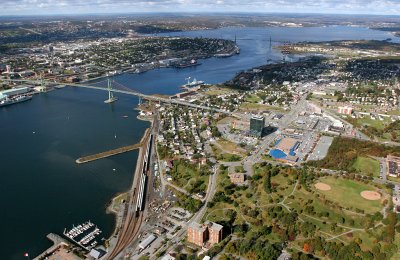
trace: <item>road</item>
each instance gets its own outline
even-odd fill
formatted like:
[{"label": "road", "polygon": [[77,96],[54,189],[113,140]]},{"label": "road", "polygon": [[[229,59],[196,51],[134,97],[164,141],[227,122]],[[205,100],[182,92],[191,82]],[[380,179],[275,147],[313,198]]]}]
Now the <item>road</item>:
[{"label": "road", "polygon": [[180,241],[185,237],[187,231],[187,227],[194,222],[200,222],[204,215],[207,210],[207,203],[211,201],[212,200],[216,190],[217,178],[218,173],[217,175],[218,166],[220,165],[215,165],[213,170],[213,174],[211,175],[209,179],[209,183],[207,191],[203,205],[181,229],[180,231],[176,233],[174,237],[169,241],[170,246],[168,248],[167,245],[161,247],[158,251],[164,251],[168,252]]},{"label": "road", "polygon": [[[194,104],[192,103],[177,99],[169,99],[153,95],[149,95],[143,94],[132,89],[126,88],[126,90],[112,89],[112,93],[119,93],[123,94],[136,96],[145,99],[159,102],[185,106],[221,113],[237,117],[237,114],[229,111],[217,108],[199,105]],[[71,83],[61,83],[48,81],[30,80],[18,79],[20,80],[11,79],[7,79],[3,81],[18,82],[25,82],[33,84],[64,84],[68,86],[76,87],[80,88],[96,90],[104,91],[108,92],[110,90],[107,88],[105,88],[88,85],[79,84]]]}]

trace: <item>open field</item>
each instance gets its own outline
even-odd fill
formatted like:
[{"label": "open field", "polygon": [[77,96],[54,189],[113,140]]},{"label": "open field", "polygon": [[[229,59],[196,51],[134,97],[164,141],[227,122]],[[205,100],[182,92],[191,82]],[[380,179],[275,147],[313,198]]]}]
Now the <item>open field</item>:
[{"label": "open field", "polygon": [[211,144],[212,149],[218,161],[219,160],[229,162],[237,161],[241,161],[242,160],[242,156],[238,155],[239,154],[228,153],[225,151],[224,151],[216,145]]},{"label": "open field", "polygon": [[119,212],[117,211],[121,210],[121,205],[126,201],[128,197],[128,193],[121,193],[121,194],[113,198],[110,209],[115,212]]},{"label": "open field", "polygon": [[199,169],[197,165],[182,160],[180,161],[175,161],[174,166],[170,173],[172,177],[174,184],[184,189],[190,193],[195,193],[202,192],[206,191],[208,183],[209,175],[207,174],[201,174],[201,169]]},{"label": "open field", "polygon": [[284,110],[283,108],[279,107],[262,104],[254,103],[250,103],[246,102],[241,104],[239,110],[242,111],[248,112],[261,111],[267,111],[269,110],[283,112]]},{"label": "open field", "polygon": [[228,94],[228,93],[230,94],[235,91],[234,90],[223,88],[219,88],[215,86],[213,86],[204,91],[204,93],[208,95],[215,96],[219,95]]},{"label": "open field", "polygon": [[364,175],[373,176],[378,177],[380,172],[380,166],[378,161],[374,159],[367,157],[359,156],[354,163],[353,166],[354,169]]},{"label": "open field", "polygon": [[246,97],[245,101],[251,103],[257,103],[261,101],[261,98],[256,95],[252,94],[253,95],[248,95],[250,96]]},{"label": "open field", "polygon": [[373,186],[359,182],[340,178],[335,178],[330,176],[322,179],[321,178],[321,182],[325,183],[331,186],[331,190],[327,191],[317,191],[321,194],[324,194],[327,199],[334,201],[345,207],[355,209],[357,208],[363,210],[367,213],[374,213],[378,211],[382,208],[381,204],[381,200],[372,201],[365,199],[360,195],[362,191],[370,190],[374,191],[377,190]]},{"label": "open field", "polygon": [[319,182],[314,185],[316,189],[323,191],[327,191],[331,190],[331,186],[327,184],[320,182]]},{"label": "open field", "polygon": [[246,151],[242,148],[241,148],[236,144],[230,141],[220,138],[217,142],[220,147],[224,152],[236,154],[244,156],[246,153]]}]

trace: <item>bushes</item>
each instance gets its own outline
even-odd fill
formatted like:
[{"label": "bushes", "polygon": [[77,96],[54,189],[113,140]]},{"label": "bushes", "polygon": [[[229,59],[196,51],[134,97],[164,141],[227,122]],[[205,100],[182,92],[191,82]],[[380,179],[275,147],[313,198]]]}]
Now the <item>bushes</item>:
[{"label": "bushes", "polygon": [[389,154],[400,155],[400,147],[391,147],[368,141],[363,141],[356,139],[340,137],[336,137],[333,141],[328,151],[327,155],[324,159],[317,161],[310,161],[305,164],[315,167],[327,168],[331,169],[349,171],[353,171],[352,167],[358,156],[368,156],[385,157]]}]

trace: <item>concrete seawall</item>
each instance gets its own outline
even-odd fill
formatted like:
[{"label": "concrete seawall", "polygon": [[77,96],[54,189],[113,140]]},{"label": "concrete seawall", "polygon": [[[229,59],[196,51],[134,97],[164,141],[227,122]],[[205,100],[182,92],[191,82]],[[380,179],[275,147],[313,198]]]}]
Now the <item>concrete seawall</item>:
[{"label": "concrete seawall", "polygon": [[82,157],[77,159],[75,163],[79,164],[85,163],[100,159],[109,157],[115,155],[131,151],[138,149],[142,146],[142,143],[137,143],[139,144],[130,145],[107,151],[92,155]]}]

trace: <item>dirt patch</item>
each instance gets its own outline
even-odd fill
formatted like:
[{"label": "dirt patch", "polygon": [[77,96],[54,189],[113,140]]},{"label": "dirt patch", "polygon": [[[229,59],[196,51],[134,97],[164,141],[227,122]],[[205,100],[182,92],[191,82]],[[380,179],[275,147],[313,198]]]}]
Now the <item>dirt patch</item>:
[{"label": "dirt patch", "polygon": [[379,192],[374,191],[370,191],[366,190],[368,191],[362,191],[360,194],[362,197],[368,200],[377,200],[381,199],[381,194],[377,193]]},{"label": "dirt patch", "polygon": [[323,191],[327,191],[331,190],[331,186],[327,184],[319,182],[320,183],[317,183],[314,185],[316,189],[317,188],[319,190]]}]

